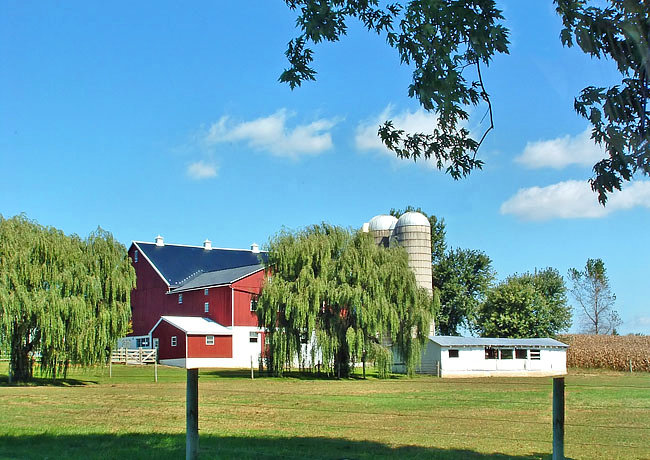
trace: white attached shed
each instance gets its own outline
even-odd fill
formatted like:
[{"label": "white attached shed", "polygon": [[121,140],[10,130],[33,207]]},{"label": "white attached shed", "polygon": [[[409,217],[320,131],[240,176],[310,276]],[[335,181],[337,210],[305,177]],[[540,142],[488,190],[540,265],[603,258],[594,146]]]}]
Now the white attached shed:
[{"label": "white attached shed", "polygon": [[437,375],[441,377],[474,377],[497,376],[546,376],[566,374],[566,353],[568,345],[551,338],[524,338],[520,339],[500,338],[484,338],[445,336],[429,336],[418,372]]}]

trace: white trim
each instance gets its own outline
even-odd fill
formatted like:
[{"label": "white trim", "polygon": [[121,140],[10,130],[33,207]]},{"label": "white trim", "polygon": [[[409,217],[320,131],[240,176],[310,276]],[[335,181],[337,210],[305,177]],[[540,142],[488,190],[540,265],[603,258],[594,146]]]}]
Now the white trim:
[{"label": "white trim", "polygon": [[175,359],[161,359],[160,362],[163,365],[178,367],[189,369],[196,368],[244,368],[247,366],[239,365],[231,358],[177,358]]},{"label": "white trim", "polygon": [[234,322],[234,293],[235,291],[232,285],[231,286],[231,327],[235,327]]},{"label": "white trim", "polygon": [[[204,286],[194,288],[184,289],[183,290],[182,286],[179,286],[175,288],[170,288],[173,289],[168,291],[164,293],[167,294],[175,294],[194,291],[204,289],[204,287]],[[210,288],[214,288],[228,286],[231,284],[229,283],[223,283],[225,284],[220,284],[205,286],[205,287]]]},{"label": "white trim", "polygon": [[163,319],[162,317],[161,317],[149,332],[150,337],[153,333],[153,332],[157,327]]},{"label": "white trim", "polygon": [[[132,241],[132,245],[134,245],[139,251],[141,256],[143,256],[154,270],[161,278],[164,281],[168,288],[169,288],[170,284],[169,283],[155,265],[148,257],[144,251],[138,246],[138,242],[134,241]],[[151,243],[154,244],[156,243]]]}]

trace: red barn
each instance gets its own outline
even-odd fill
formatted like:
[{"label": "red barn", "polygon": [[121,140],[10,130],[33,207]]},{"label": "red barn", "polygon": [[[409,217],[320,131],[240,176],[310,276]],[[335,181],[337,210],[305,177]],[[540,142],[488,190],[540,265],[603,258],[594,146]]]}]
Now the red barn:
[{"label": "red barn", "polygon": [[[162,364],[182,363],[168,360],[184,360],[184,367],[248,367],[252,359],[256,365],[263,345],[262,330],[257,327],[256,302],[264,280],[264,264],[267,254],[258,250],[255,244],[248,250],[213,248],[207,239],[203,246],[172,245],[164,243],[163,238],[159,236],[154,243],[134,241],[129,249],[129,255],[136,272],[136,287],[131,294],[132,322],[133,334],[125,340],[129,346],[136,347],[157,346]],[[172,337],[176,337],[176,345],[172,346]]]}]

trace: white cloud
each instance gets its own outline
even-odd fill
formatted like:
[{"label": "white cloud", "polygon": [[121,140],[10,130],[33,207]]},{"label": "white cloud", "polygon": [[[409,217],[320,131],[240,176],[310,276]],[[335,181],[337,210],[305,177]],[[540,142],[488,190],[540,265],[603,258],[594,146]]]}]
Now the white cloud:
[{"label": "white cloud", "polygon": [[527,168],[534,169],[548,167],[556,169],[560,169],[573,164],[584,166],[592,166],[598,161],[602,159],[606,156],[603,148],[595,144],[591,137],[591,129],[587,128],[585,131],[575,136],[566,135],[566,136],[548,140],[541,140],[527,143],[522,154],[515,158],[515,162],[520,164]]},{"label": "white cloud", "polygon": [[[395,127],[410,133],[420,132],[427,133],[433,132],[437,123],[437,116],[420,108],[414,112],[404,111],[399,114],[392,115],[392,108],[389,104],[380,114],[373,118],[359,123],[356,130],[355,143],[358,150],[366,151],[373,150],[396,159],[396,154],[385,147],[378,135],[379,126],[383,124],[386,120],[392,120]],[[435,167],[435,162],[431,160],[425,160],[418,160],[431,167]]]},{"label": "white cloud", "polygon": [[242,122],[233,122],[228,116],[224,116],[210,126],[202,140],[207,147],[213,147],[217,144],[228,142],[243,142],[253,148],[271,153],[278,156],[295,158],[301,155],[315,155],[331,148],[333,144],[330,131],[337,121],[332,119],[320,119],[308,124],[297,125],[291,129],[287,125],[287,121],[291,116],[286,109],[282,109],[269,116]]},{"label": "white cloud", "polygon": [[194,180],[201,180],[216,177],[217,175],[217,168],[215,165],[207,163],[203,161],[198,161],[188,165],[186,172],[189,177]]},{"label": "white cloud", "polygon": [[534,187],[521,189],[512,197],[503,203],[500,208],[501,214],[512,214],[524,220],[548,220],[558,218],[570,219],[575,218],[600,218],[616,211],[634,208],[639,206],[650,208],[650,181],[640,181],[631,183],[621,191],[609,195],[607,204],[604,208],[597,202],[597,194],[592,191],[587,181],[579,181],[571,180],[543,187]]},{"label": "white cloud", "polygon": [[650,326],[650,316],[636,316],[634,322],[636,325],[641,326]]}]

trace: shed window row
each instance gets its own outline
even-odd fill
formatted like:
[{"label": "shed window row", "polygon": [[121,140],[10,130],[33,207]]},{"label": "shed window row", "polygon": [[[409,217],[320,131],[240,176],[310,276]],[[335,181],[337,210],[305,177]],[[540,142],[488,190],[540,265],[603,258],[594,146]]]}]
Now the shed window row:
[{"label": "shed window row", "polygon": [[485,347],[485,359],[500,359],[504,360],[515,359],[528,359],[530,354],[530,360],[541,360],[541,354],[539,349],[528,349],[514,348],[516,349],[508,348],[501,348]]}]

